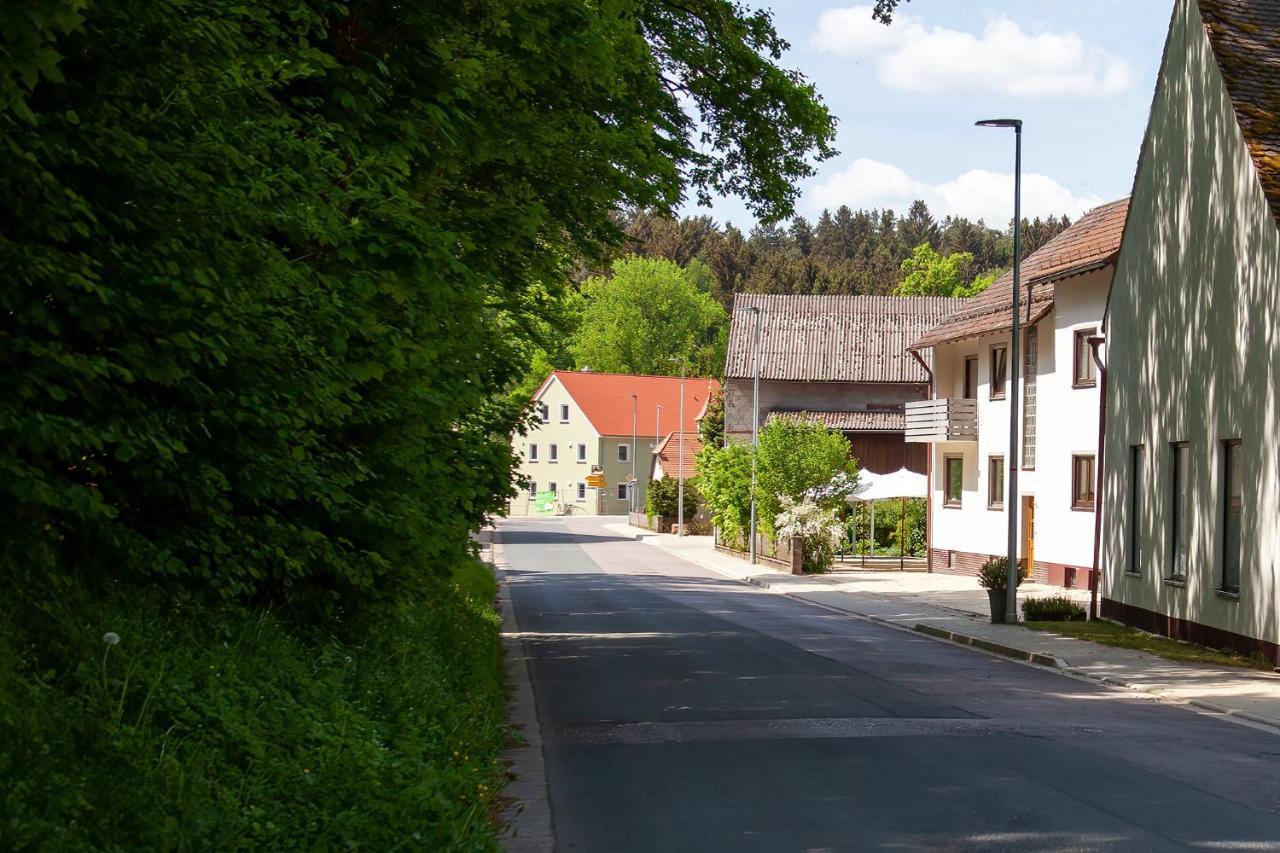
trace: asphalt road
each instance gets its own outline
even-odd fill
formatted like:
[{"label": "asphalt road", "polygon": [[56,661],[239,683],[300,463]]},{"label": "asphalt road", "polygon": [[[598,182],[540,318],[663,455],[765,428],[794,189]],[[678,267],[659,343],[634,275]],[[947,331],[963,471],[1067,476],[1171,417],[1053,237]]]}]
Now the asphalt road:
[{"label": "asphalt road", "polygon": [[505,520],[498,528],[537,703],[557,849],[563,851],[659,851],[1020,850],[1280,850],[1280,735],[1245,727],[832,612],[722,578],[654,547],[612,534],[596,519]]}]

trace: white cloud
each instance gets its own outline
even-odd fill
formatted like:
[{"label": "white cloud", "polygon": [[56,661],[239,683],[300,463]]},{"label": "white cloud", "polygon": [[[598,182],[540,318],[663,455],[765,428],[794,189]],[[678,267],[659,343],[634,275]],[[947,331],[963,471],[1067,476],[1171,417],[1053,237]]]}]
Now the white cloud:
[{"label": "white cloud", "polygon": [[[844,169],[819,179],[804,194],[803,206],[812,214],[846,204],[852,208],[891,208],[901,215],[905,213],[913,200],[924,199],[937,220],[949,215],[984,220],[990,227],[1003,228],[1013,219],[1013,175],[972,169],[942,183],[931,184],[915,179],[895,165],[869,159],[858,159]],[[1068,215],[1073,219],[1105,201],[1094,194],[1077,194],[1046,175],[1024,172],[1022,184],[1022,213],[1025,218]]]},{"label": "white cloud", "polygon": [[920,18],[898,14],[890,27],[873,21],[869,5],[823,11],[810,41],[817,50],[841,56],[873,60],[879,81],[890,88],[930,94],[953,93],[992,93],[1009,96],[1057,96],[1100,97],[1123,91],[1131,85],[1133,76],[1125,61],[1083,40],[1075,32],[1025,31],[1014,21],[1003,15],[989,19],[980,34],[926,25]]}]

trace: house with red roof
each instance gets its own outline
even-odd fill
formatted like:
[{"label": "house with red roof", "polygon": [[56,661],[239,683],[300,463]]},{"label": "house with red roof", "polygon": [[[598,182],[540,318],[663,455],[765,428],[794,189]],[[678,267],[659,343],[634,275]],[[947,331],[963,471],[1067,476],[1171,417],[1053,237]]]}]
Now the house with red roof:
[{"label": "house with red roof", "polygon": [[1280,662],[1280,4],[1274,0],[1176,0],[1141,153],[1128,218],[1111,291],[1107,321],[1107,419],[1104,445],[1101,615],[1181,639],[1232,647]]},{"label": "house with red roof", "polygon": [[[528,480],[528,487],[508,504],[510,515],[562,514],[617,515],[644,508],[647,481],[654,475],[654,451],[665,445],[678,451],[678,442],[663,442],[673,433],[697,434],[697,423],[720,383],[713,379],[602,373],[586,370],[551,372],[533,398],[539,421],[527,436],[517,436],[515,450],[521,461],[517,471]],[[592,486],[590,477],[602,477],[604,485]]]},{"label": "house with red roof", "polygon": [[1020,559],[1028,562],[1035,580],[1067,587],[1087,588],[1093,565],[1095,485],[1099,407],[1098,373],[1089,340],[1099,334],[1128,207],[1127,198],[1097,207],[1022,261],[1020,292],[1022,336],[1018,376],[1017,453],[1009,459],[1012,274],[1007,273],[910,345],[911,350],[933,358],[932,399],[906,403],[906,441],[927,447],[930,455],[929,524],[929,567],[937,573],[975,574],[988,558],[1008,553],[1008,465],[1020,466],[1016,506]]}]

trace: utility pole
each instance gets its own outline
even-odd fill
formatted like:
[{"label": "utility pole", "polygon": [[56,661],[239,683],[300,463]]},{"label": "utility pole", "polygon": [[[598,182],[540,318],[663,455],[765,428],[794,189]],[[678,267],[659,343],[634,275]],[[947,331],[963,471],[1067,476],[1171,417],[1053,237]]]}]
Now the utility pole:
[{"label": "utility pole", "polygon": [[684,408],[686,364],[682,358],[681,363],[681,378],[679,390],[680,395],[677,433],[679,437],[678,466],[678,489],[677,504],[678,536],[685,536],[684,489]]},{"label": "utility pole", "polygon": [[747,310],[754,315],[753,372],[753,405],[750,504],[750,564],[757,564],[757,499],[756,495],[759,418],[759,386],[761,331],[761,309],[757,306],[750,306]]},{"label": "utility pole", "polygon": [[1017,621],[1017,592],[1019,572],[1018,559],[1018,473],[1020,466],[1018,453],[1019,373],[1021,359],[1019,306],[1021,241],[1020,236],[1020,194],[1022,121],[1018,119],[993,119],[976,122],[976,126],[989,127],[1012,128],[1015,133],[1014,209],[1013,232],[1012,315],[1010,357],[1010,389],[1008,394],[1010,410],[1007,500],[1008,523],[1007,542],[1008,575],[1006,597],[1006,621]]},{"label": "utility pole", "polygon": [[632,439],[630,452],[631,470],[631,481],[628,489],[629,507],[629,511],[635,513],[635,491],[637,483],[636,476],[636,447],[637,413],[638,399],[636,394],[631,394],[633,412]]}]

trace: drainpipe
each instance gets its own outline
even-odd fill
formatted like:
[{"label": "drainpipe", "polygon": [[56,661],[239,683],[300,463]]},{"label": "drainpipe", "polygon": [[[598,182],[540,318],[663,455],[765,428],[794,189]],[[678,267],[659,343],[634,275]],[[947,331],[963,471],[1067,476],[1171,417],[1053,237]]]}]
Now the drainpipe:
[{"label": "drainpipe", "polygon": [[1100,544],[1103,506],[1102,501],[1103,487],[1104,448],[1106,416],[1107,370],[1099,354],[1099,347],[1105,343],[1105,335],[1100,334],[1087,339],[1093,360],[1099,372],[1099,413],[1097,449],[1095,459],[1095,512],[1092,577],[1090,587],[1090,606],[1089,619],[1095,622],[1098,618],[1098,594],[1101,583],[1100,560]]},{"label": "drainpipe", "polygon": [[[929,444],[926,456],[926,552],[925,556],[927,572],[932,573],[932,562],[931,558],[932,544],[932,462],[934,449],[932,444]],[[920,365],[928,377],[929,399],[936,399],[936,393],[933,370],[916,349],[908,349],[910,353]]]}]

